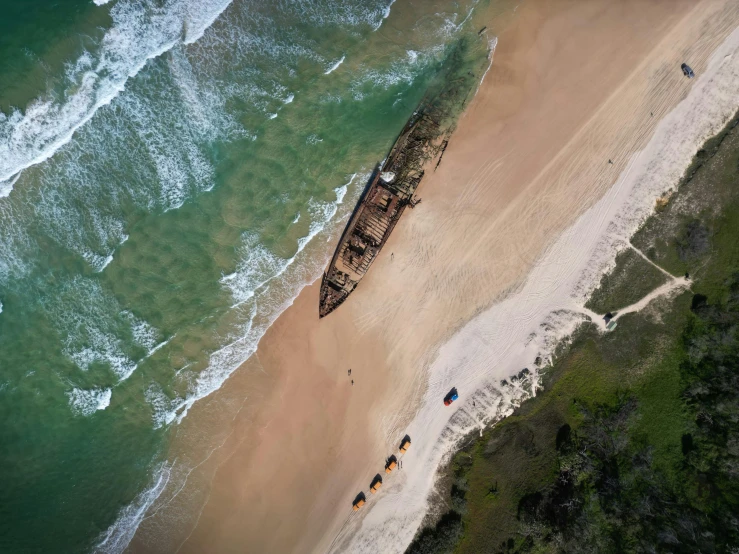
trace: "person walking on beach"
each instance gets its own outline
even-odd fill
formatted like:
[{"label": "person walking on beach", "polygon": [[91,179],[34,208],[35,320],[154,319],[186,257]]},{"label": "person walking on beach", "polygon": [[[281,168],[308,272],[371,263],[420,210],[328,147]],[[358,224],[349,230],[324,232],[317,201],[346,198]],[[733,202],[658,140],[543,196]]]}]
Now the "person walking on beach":
[{"label": "person walking on beach", "polygon": [[351,376],[351,371],[353,370],[349,369],[348,370],[348,376]]},{"label": "person walking on beach", "polygon": [[352,387],[354,384],[354,380],[351,380]]},{"label": "person walking on beach", "polygon": [[394,258],[394,253],[391,252],[391,262]]}]

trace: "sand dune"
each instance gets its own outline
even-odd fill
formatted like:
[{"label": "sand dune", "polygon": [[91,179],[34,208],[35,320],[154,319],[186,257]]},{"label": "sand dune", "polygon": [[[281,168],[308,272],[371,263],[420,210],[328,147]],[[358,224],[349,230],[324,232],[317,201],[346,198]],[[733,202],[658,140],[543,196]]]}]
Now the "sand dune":
[{"label": "sand dune", "polygon": [[[596,0],[522,3],[499,38],[493,65],[454,134],[438,171],[429,173],[418,191],[424,202],[404,216],[382,254],[350,299],[330,317],[317,320],[318,284],[306,288],[263,338],[256,356],[198,411],[203,414],[221,398],[265,397],[230,423],[229,435],[200,480],[209,498],[180,552],[321,552],[402,552],[421,522],[437,467],[462,434],[508,413],[528,392],[536,373],[531,362],[590,314],[582,308],[584,297],[611,261],[622,240],[652,208],[656,196],[674,183],[703,139],[722,125],[739,103],[739,46],[736,34],[724,43],[739,22],[739,6],[729,1],[625,1]],[[414,440],[402,466],[360,512],[351,512],[351,499],[368,485],[407,431]],[[463,397],[447,409],[440,400],[453,384]],[[678,68],[687,59],[700,78],[685,80]],[[533,373],[502,386],[499,382],[527,366]],[[134,539],[132,550],[145,551],[154,548]],[[473,14],[484,25],[486,14]],[[352,368],[353,387],[346,369]]]}]

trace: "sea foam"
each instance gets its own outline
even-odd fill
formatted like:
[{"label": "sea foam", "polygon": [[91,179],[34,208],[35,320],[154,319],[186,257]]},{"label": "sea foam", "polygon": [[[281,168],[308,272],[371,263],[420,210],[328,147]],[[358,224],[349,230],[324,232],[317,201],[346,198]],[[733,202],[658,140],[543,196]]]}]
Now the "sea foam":
[{"label": "sea foam", "polygon": [[73,412],[79,415],[87,416],[91,415],[97,411],[103,410],[109,406],[112,394],[111,388],[83,390],[83,389],[75,388],[67,394],[70,406]]},{"label": "sea foam", "polygon": [[331,73],[337,69],[344,61],[346,56],[344,54],[340,59],[333,64],[323,73],[327,75]]},{"label": "sea foam", "polygon": [[0,198],[8,196],[12,190],[15,184],[21,176],[22,171],[20,171],[15,175],[10,177],[5,180],[0,180]]},{"label": "sea foam", "polygon": [[22,111],[17,109],[6,115],[0,112],[0,182],[6,196],[9,181],[21,170],[44,161],[70,140],[74,133],[92,118],[98,109],[110,103],[125,87],[127,81],[141,70],[149,60],[157,57],[168,51],[180,42],[191,43],[198,40],[231,0],[212,0],[191,5],[185,1],[171,0],[161,5],[152,1],[119,0],[111,9],[112,26],[106,31],[96,50],[84,52],[76,62],[68,65],[64,83],[66,90],[61,101],[51,92],[33,101]]}]

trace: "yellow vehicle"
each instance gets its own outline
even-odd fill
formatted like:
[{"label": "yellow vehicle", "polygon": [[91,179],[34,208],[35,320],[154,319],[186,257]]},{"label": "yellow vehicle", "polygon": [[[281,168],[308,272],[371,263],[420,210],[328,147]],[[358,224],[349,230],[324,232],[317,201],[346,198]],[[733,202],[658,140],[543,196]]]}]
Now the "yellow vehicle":
[{"label": "yellow vehicle", "polygon": [[374,494],[381,488],[382,484],[382,478],[380,474],[377,474],[373,480],[370,486],[370,491],[373,495]]},{"label": "yellow vehicle", "polygon": [[360,492],[355,499],[352,505],[353,505],[353,509],[354,511],[358,511],[365,503],[366,502],[366,498],[363,492]]}]

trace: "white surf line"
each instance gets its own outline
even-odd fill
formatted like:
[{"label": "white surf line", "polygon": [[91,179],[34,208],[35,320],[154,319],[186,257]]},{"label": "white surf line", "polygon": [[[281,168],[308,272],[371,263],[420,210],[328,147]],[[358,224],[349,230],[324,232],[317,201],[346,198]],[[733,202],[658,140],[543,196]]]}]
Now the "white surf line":
[{"label": "white surf line", "polygon": [[[159,501],[168,484],[177,477],[171,477],[175,470],[178,458],[174,459],[171,466],[161,466],[159,472],[167,471],[167,480],[159,493],[153,498],[144,511],[143,517],[133,520],[130,527],[125,530],[126,540],[120,539],[113,549],[105,550],[106,554],[120,553],[124,551],[143,522],[153,517],[163,509],[167,508],[179,495],[184,489],[191,474],[209,460],[216,451],[223,447],[235,431],[235,427],[224,439],[220,444],[216,446],[199,462],[187,470],[179,486],[166,500]],[[110,536],[116,531],[121,536],[124,532],[120,527],[124,523],[122,519],[128,506],[119,512],[118,518],[105,533],[105,540],[96,546],[103,546]],[[241,412],[248,398],[245,396],[232,421],[236,419]],[[161,481],[161,475],[158,475],[157,481]],[[177,550],[182,547],[183,542]]]},{"label": "white surf line", "polygon": [[489,63],[487,68],[483,74],[473,96],[473,98],[476,96],[486,77],[493,64],[494,55],[498,40],[497,37],[493,37],[489,42]]},{"label": "white surf line", "polygon": [[[250,293],[246,298],[231,305],[231,309],[237,308],[252,299],[260,290],[267,286],[275,279],[283,275],[295,261],[298,256],[312,240],[325,229],[338,211],[338,206],[343,204],[343,199],[348,189],[352,184],[358,173],[354,172],[347,183],[334,189],[336,195],[336,199],[332,204],[333,209],[322,222],[316,223],[315,228],[309,228],[308,234],[297,239],[298,248],[291,258],[284,260],[283,266],[273,275],[268,277],[253,287]],[[239,271],[237,271],[225,276],[220,280],[223,284],[239,277]],[[236,344],[244,338],[240,338],[230,344]],[[299,214],[295,221],[299,219]]]},{"label": "white surf line", "polygon": [[[94,548],[94,553],[119,554],[123,552],[130,542],[135,532],[150,506],[158,499],[169,481],[172,469],[165,463],[158,468],[154,484],[143,491],[128,505],[120,511],[117,520],[103,533],[101,538]],[[126,526],[130,521],[131,525]]]},{"label": "white surf line", "polygon": [[474,0],[471,7],[470,8],[464,19],[456,26],[455,27],[455,32],[459,31],[470,18],[475,8],[479,2],[479,0]]},{"label": "white surf line", "polygon": [[380,28],[385,20],[389,17],[391,10],[392,5],[395,3],[395,0],[390,0],[389,4],[388,5],[385,9],[383,13],[383,16],[380,21],[373,30],[375,32],[380,29]]},{"label": "white surf line", "polygon": [[165,346],[170,342],[176,337],[176,333],[170,337],[169,338],[162,341],[151,349],[145,357],[144,359],[151,357],[152,355]]},{"label": "white surf line", "polygon": [[[223,447],[235,431],[235,427],[224,439],[220,444],[212,448],[202,460],[187,470],[180,485],[172,495],[168,499],[157,506],[140,521],[142,522],[153,517],[160,511],[167,508],[179,495],[185,487],[190,475],[209,460],[216,451]],[[237,412],[232,420],[233,422],[241,411],[248,398],[249,397],[245,396]],[[172,472],[174,470],[177,459],[172,462]]]},{"label": "white surf line", "polygon": [[[436,359],[428,370],[428,388],[414,419],[406,428],[414,443],[403,461],[408,467],[404,483],[395,483],[358,518],[352,518],[333,550],[362,554],[378,552],[403,553],[427,513],[429,495],[435,486],[437,469],[455,450],[465,431],[475,430],[464,415],[464,400],[448,409],[441,405],[441,399],[452,386],[457,387],[463,398],[486,398],[484,415],[490,422],[509,414],[520,399],[524,385],[512,390],[500,388],[500,380],[524,367],[534,368],[529,386],[535,386],[538,376],[532,362],[537,357],[545,359],[551,356],[558,342],[570,335],[586,316],[581,306],[599,281],[604,267],[613,262],[620,236],[630,236],[653,211],[655,199],[663,193],[665,182],[677,183],[701,144],[724,126],[734,114],[739,103],[739,32],[737,28],[711,56],[705,72],[697,79],[686,97],[659,123],[646,147],[611,189],[556,240],[538,261],[520,291],[478,315],[440,348]],[[629,308],[636,311],[658,296],[687,285],[687,279],[676,279],[657,289]]]},{"label": "white surf line", "polygon": [[330,74],[338,68],[344,61],[346,57],[346,55],[341,55],[343,56],[328,69],[324,72],[325,76]]},{"label": "white surf line", "polygon": [[[213,482],[219,469],[233,456],[238,449],[248,438],[243,437],[237,444],[232,452],[224,459],[217,466],[213,472],[210,479],[208,493],[205,499],[201,503],[198,515],[193,524],[190,531],[177,548],[173,554],[177,554],[188,541],[197,528],[213,489]],[[208,456],[208,459],[215,451],[221,448],[235,431],[235,426],[220,446],[214,448]],[[247,398],[245,397],[238,411],[232,419],[233,422],[236,419],[243,407]],[[262,431],[266,430],[272,421],[272,419],[263,426]],[[205,463],[206,459],[195,467],[197,467]],[[192,473],[192,470],[188,472],[187,477]],[[180,490],[185,487],[183,485]]]},{"label": "white surf line", "polygon": [[22,173],[22,170],[16,174],[9,179],[4,180],[0,179],[0,198],[8,196],[12,190],[15,184],[19,179]]},{"label": "white surf line", "polygon": [[231,4],[233,0],[226,0],[223,5],[206,19],[205,24],[200,26],[200,29],[196,33],[189,37],[188,37],[186,32],[183,40],[183,45],[189,45],[198,41],[213,24],[218,18]]}]

